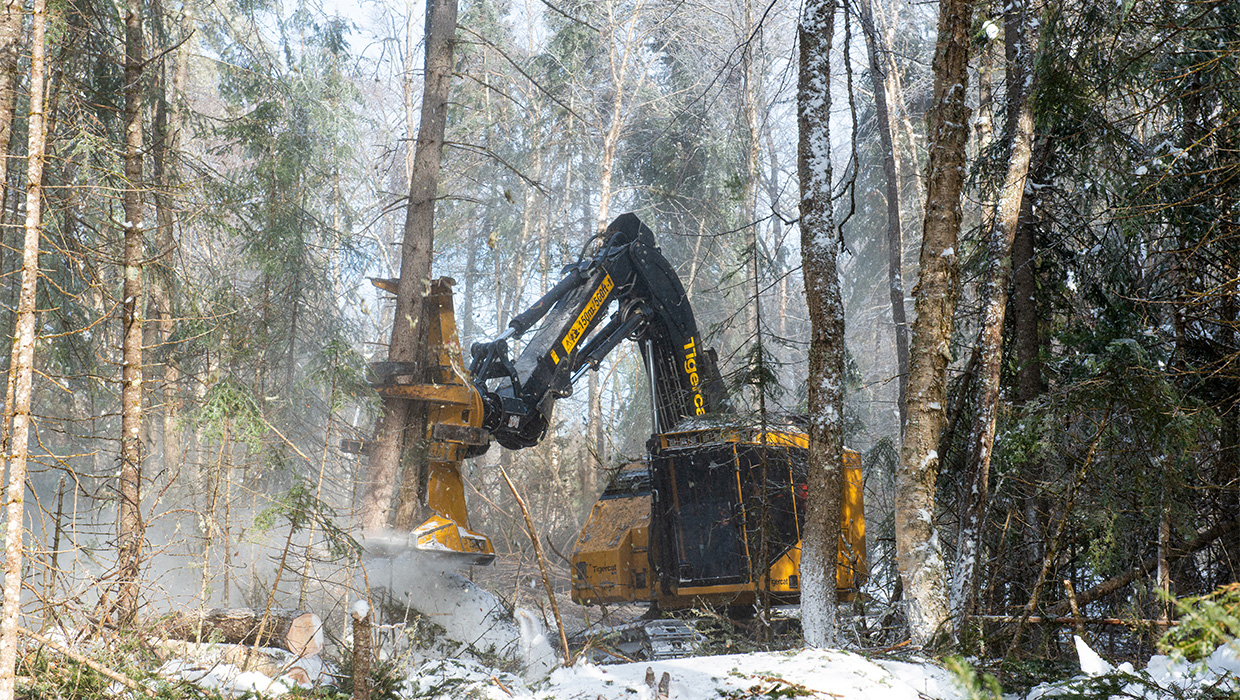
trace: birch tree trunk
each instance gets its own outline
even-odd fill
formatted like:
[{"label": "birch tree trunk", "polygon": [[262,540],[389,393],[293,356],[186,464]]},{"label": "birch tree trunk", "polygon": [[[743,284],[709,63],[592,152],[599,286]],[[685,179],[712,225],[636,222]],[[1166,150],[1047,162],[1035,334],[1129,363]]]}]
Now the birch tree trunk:
[{"label": "birch tree trunk", "polygon": [[[969,478],[958,536],[957,556],[952,587],[952,610],[958,634],[963,631],[976,606],[981,530],[989,500],[989,471],[994,441],[1002,354],[1003,331],[1011,274],[1011,251],[1020,216],[1031,157],[1033,134],[1030,82],[1027,78],[1037,30],[1030,30],[1027,21],[1008,23],[1009,41],[1019,46],[1014,63],[1009,65],[1008,84],[1009,115],[1013,118],[1007,128],[1009,158],[1007,172],[986,242],[988,263],[981,292],[983,307],[981,328],[979,332],[979,369],[976,387],[973,428],[969,437]],[[1027,16],[1028,3],[1012,1],[1022,16]],[[1026,31],[1032,34],[1026,41]]]},{"label": "birch tree trunk", "polygon": [[828,647],[837,644],[836,595],[836,563],[838,555],[840,517],[844,348],[844,314],[837,269],[840,240],[834,226],[831,192],[832,176],[829,128],[831,98],[829,57],[834,27],[835,0],[806,0],[798,27],[800,49],[798,88],[798,174],[801,188],[800,217],[803,275],[811,329],[809,356],[809,432],[808,497],[801,564],[803,633],[807,646]]},{"label": "birch tree trunk", "polygon": [[[428,0],[426,12],[424,85],[420,122],[416,145],[402,249],[401,267],[388,360],[396,362],[416,362],[424,366],[428,363],[427,327],[424,303],[430,284],[433,247],[435,207],[443,146],[457,17],[457,0]],[[421,444],[425,433],[425,407],[404,400],[386,397],[370,460],[361,509],[362,528],[368,531],[386,528],[397,475],[401,477],[398,526],[411,526],[421,505],[425,455],[410,455],[409,468],[400,470],[406,443]]]},{"label": "birch tree trunk", "polygon": [[970,111],[966,104],[969,29],[973,10],[972,0],[940,0],[937,45],[933,63],[934,89],[928,120],[929,157],[919,283],[914,289],[915,311],[910,357],[907,425],[896,480],[895,528],[898,564],[907,600],[907,612],[912,640],[919,645],[931,644],[943,629],[948,616],[946,571],[934,519],[936,497],[935,488],[939,466],[938,443],[945,421],[946,368],[951,358],[950,347],[954,310],[959,288],[958,240],[961,220],[961,195],[965,171],[965,149]]},{"label": "birch tree trunk", "polygon": [[7,446],[8,480],[5,496],[6,518],[3,602],[0,618],[0,700],[13,700],[15,693],[15,672],[22,578],[24,503],[36,332],[36,289],[38,277],[39,247],[42,219],[41,206],[46,127],[44,107],[46,0],[34,0],[30,73],[30,110],[28,122],[28,152],[26,213],[21,282],[13,340],[10,370],[13,392],[5,407],[4,421],[10,427]]},{"label": "birch tree trunk", "polygon": [[143,170],[142,77],[144,66],[144,45],[141,0],[128,0],[126,18],[125,106],[125,146],[124,165],[126,180],[123,204],[126,219],[124,225],[122,325],[121,456],[118,521],[118,612],[122,626],[132,620],[138,608],[138,581],[144,536],[144,526],[141,509],[142,449],[141,431],[142,427],[143,261],[143,205],[142,200]]},{"label": "birch tree trunk", "polygon": [[909,354],[907,321],[904,302],[902,218],[900,208],[900,165],[894,137],[895,124],[889,109],[889,97],[895,93],[894,83],[882,55],[891,50],[889,46],[879,44],[879,36],[874,25],[871,0],[860,0],[861,23],[868,51],[876,120],[883,153],[884,189],[886,198],[889,292],[896,347],[898,390],[897,402],[900,431],[904,432],[907,415],[907,391]]}]

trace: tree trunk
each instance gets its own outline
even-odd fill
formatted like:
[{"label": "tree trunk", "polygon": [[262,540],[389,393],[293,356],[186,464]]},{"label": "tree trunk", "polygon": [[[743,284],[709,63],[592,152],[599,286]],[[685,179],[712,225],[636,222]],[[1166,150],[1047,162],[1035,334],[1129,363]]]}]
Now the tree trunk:
[{"label": "tree trunk", "polygon": [[45,0],[34,0],[30,76],[31,93],[28,126],[28,152],[26,213],[21,284],[10,366],[11,402],[6,402],[4,420],[9,427],[7,448],[8,482],[5,494],[6,517],[3,604],[0,616],[0,700],[12,700],[15,692],[15,671],[22,576],[24,503],[36,332],[36,286],[38,278],[39,241],[42,226],[41,211],[46,122],[43,111],[45,60]]},{"label": "tree trunk", "polygon": [[217,608],[204,611],[178,612],[152,625],[151,633],[171,639],[190,641],[210,641],[214,638],[228,644],[253,645],[283,649],[301,657],[315,656],[321,652],[324,645],[323,624],[318,615],[302,610],[272,609],[268,615],[267,625],[263,625],[264,610],[249,608]]},{"label": "tree trunk", "polygon": [[1023,403],[1036,398],[1042,389],[1040,352],[1041,348],[1037,302],[1037,284],[1034,267],[1035,240],[1036,228],[1033,221],[1030,201],[1025,201],[1012,249],[1012,292],[1010,301],[1013,331],[1013,347],[1017,378],[1016,401]]},{"label": "tree trunk", "polygon": [[896,476],[896,539],[898,563],[908,604],[907,613],[913,641],[921,646],[932,643],[948,618],[945,567],[934,521],[937,476],[939,467],[938,442],[945,420],[946,368],[949,362],[954,310],[959,289],[958,244],[969,112],[966,102],[969,32],[973,8],[972,0],[940,0],[937,50],[933,61],[934,91],[928,118],[929,154],[926,201],[920,261],[920,278],[914,292],[916,310],[910,354],[906,435]]},{"label": "tree trunk", "polygon": [[371,700],[371,663],[373,655],[373,644],[370,606],[368,602],[358,600],[351,611],[353,636],[352,663],[353,700]]},{"label": "tree trunk", "polygon": [[126,219],[123,226],[124,237],[122,323],[121,457],[118,522],[118,610],[121,624],[127,624],[138,611],[138,581],[144,536],[144,526],[141,509],[142,450],[141,431],[142,426],[143,260],[143,205],[142,200],[143,170],[142,77],[144,66],[144,45],[141,0],[128,0],[126,19],[125,104],[125,147],[124,164],[126,183],[123,202]]},{"label": "tree trunk", "polygon": [[[1024,197],[1012,249],[1012,279],[1007,322],[1016,374],[1015,404],[1020,407],[1037,398],[1043,391],[1041,364],[1043,337],[1040,328],[1035,261],[1035,240],[1038,227],[1031,208],[1035,197]],[[1035,459],[1022,468],[1022,478],[1017,486],[1017,496],[1023,516],[1019,533],[1024,545],[1012,553],[1011,576],[1015,585],[1010,588],[1014,601],[1024,602],[1030,592],[1024,582],[1032,582],[1040,565],[1048,510],[1048,498],[1043,490],[1046,467],[1040,459]],[[1046,138],[1035,140],[1030,177],[1035,181],[1040,180],[1051,155],[1053,144]]]},{"label": "tree trunk", "polygon": [[479,228],[476,222],[467,222],[468,232],[466,238],[467,253],[464,280],[464,292],[461,296],[461,305],[460,312],[457,316],[460,329],[460,340],[462,348],[470,348],[472,344],[478,340],[474,318],[474,296],[479,293],[478,254],[480,243],[478,234]]},{"label": "tree trunk", "polygon": [[838,638],[836,614],[836,564],[838,555],[840,519],[844,349],[844,315],[837,268],[840,239],[834,225],[831,195],[832,175],[829,130],[831,96],[829,56],[834,28],[835,0],[806,0],[798,28],[800,46],[798,92],[798,173],[801,189],[801,236],[803,275],[811,329],[809,356],[809,433],[808,498],[801,563],[802,615],[805,643],[816,648],[835,646]]},{"label": "tree trunk", "polygon": [[[415,362],[426,368],[430,359],[426,345],[427,326],[424,300],[429,290],[433,249],[435,207],[442,154],[457,16],[457,0],[428,0],[426,14],[426,48],[422,107],[402,247],[401,269],[388,360],[396,362]],[[403,511],[400,525],[409,525],[420,510],[425,455],[415,456],[413,468],[401,470],[402,456],[408,443],[422,444],[426,431],[424,406],[401,399],[385,398],[375,446],[371,454],[362,505],[362,527],[368,531],[386,528],[397,473],[402,477],[398,510]]]},{"label": "tree trunk", "polygon": [[[1033,135],[1031,87],[1025,78],[1037,40],[1037,32],[1024,21],[1008,22],[1009,42],[1020,45],[1008,72],[1008,113],[1013,119],[1006,129],[1009,155],[1007,172],[986,242],[988,263],[981,292],[983,309],[978,341],[980,366],[976,386],[973,427],[969,439],[969,471],[970,488],[966,489],[960,524],[951,603],[958,633],[963,630],[969,616],[974,615],[977,598],[977,574],[981,553],[981,534],[989,499],[989,471],[994,441],[999,398],[1003,332],[1011,271],[1011,249],[1018,225],[1031,158]],[[1028,15],[1028,4],[1023,2],[1018,14]]]},{"label": "tree trunk", "polygon": [[874,26],[871,4],[872,0],[862,0],[860,4],[861,22],[869,54],[870,72],[875,103],[875,113],[883,154],[884,178],[884,190],[886,198],[889,292],[896,346],[898,389],[897,403],[900,431],[904,432],[907,415],[907,391],[909,354],[907,321],[904,302],[905,294],[902,257],[903,249],[902,224],[900,208],[900,162],[894,139],[895,124],[888,107],[889,97],[896,91],[889,70],[884,69],[883,55],[890,50],[890,46],[878,44],[878,34]]},{"label": "tree trunk", "polygon": [[758,279],[759,231],[757,219],[758,163],[760,152],[760,142],[758,106],[762,87],[757,67],[755,54],[761,45],[761,28],[754,29],[753,9],[752,0],[746,0],[744,7],[743,35],[738,39],[742,49],[742,94],[747,143],[745,165],[743,225],[748,227],[746,246],[752,259],[744,266],[746,278],[744,290],[754,290],[754,297],[745,304],[745,326],[743,334],[747,342],[758,342],[760,309],[760,297]]},{"label": "tree trunk", "polygon": [[602,159],[600,165],[600,195],[599,206],[596,213],[595,228],[596,233],[602,233],[606,228],[610,211],[610,199],[612,192],[612,179],[615,153],[623,127],[623,99],[628,60],[628,54],[632,39],[631,34],[624,44],[624,53],[617,58],[614,42],[610,42],[609,58],[613,85],[614,96],[610,123],[603,135],[602,150]]},{"label": "tree trunk", "polygon": [[[169,90],[166,85],[164,68],[158,69],[159,95],[153,127],[155,142],[152,146],[155,208],[157,224],[155,242],[157,254],[157,269],[151,276],[150,303],[156,340],[147,343],[148,347],[157,347],[162,367],[162,467],[171,474],[179,474],[182,458],[179,422],[180,395],[177,386],[180,379],[180,367],[171,343],[175,329],[172,306],[176,278],[173,263],[176,257],[176,241],[174,233],[176,217],[171,200],[171,190],[175,177],[175,158],[180,145],[181,119],[179,96],[186,80],[188,56],[187,46],[183,44],[175,53],[172,84]],[[167,43],[162,17],[157,13],[153,17],[159,29],[158,34],[162,43]],[[153,12],[162,11],[161,4],[155,3],[152,7]]]},{"label": "tree trunk", "polygon": [[[921,212],[920,207],[924,200],[924,188],[917,165],[919,145],[916,133],[904,97],[905,93],[900,68],[896,61],[896,54],[893,49],[884,53],[885,75],[890,82],[893,90],[887,95],[888,101],[889,115],[898,125],[906,143],[906,151],[908,158],[901,163],[907,170],[902,174],[905,181],[912,183],[916,208],[909,217],[910,222],[920,221]],[[885,46],[894,49],[897,26],[899,24],[898,3],[893,3],[887,8],[891,14],[886,16],[881,5],[870,7],[879,9],[877,30],[881,30]]]},{"label": "tree trunk", "polygon": [[[612,43],[608,54],[614,92],[610,122],[603,136],[600,178],[599,204],[595,218],[595,233],[601,233],[606,230],[610,213],[610,199],[612,195],[612,179],[616,149],[624,126],[623,100],[629,55],[632,44],[632,33],[635,22],[630,24],[629,34],[622,45],[623,52],[617,55],[617,49]],[[603,456],[604,443],[601,422],[601,389],[597,370],[589,370],[588,393],[587,440],[594,474],[583,480],[583,488],[591,490],[598,473],[604,467]]]},{"label": "tree trunk", "polygon": [[[8,154],[12,133],[14,118],[17,87],[19,81],[21,29],[24,12],[24,2],[20,0],[3,0],[0,18],[0,156]],[[0,203],[7,203],[8,158],[0,157]],[[0,218],[7,208],[0,208]]]},{"label": "tree trunk", "polygon": [[588,373],[588,406],[587,441],[590,459],[583,461],[582,484],[583,493],[592,495],[596,492],[598,476],[604,467],[604,445],[601,416],[601,384],[598,370],[591,369]]}]

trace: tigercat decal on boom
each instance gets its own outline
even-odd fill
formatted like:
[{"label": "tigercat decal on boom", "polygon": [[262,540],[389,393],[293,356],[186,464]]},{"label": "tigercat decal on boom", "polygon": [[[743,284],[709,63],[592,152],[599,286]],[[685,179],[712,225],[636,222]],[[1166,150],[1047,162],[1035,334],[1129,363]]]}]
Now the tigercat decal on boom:
[{"label": "tigercat decal on boom", "polygon": [[694,338],[690,337],[688,342],[682,347],[686,352],[683,368],[693,392],[693,403],[696,415],[704,415],[706,411],[700,385],[700,379],[697,370],[697,361],[696,342]]}]

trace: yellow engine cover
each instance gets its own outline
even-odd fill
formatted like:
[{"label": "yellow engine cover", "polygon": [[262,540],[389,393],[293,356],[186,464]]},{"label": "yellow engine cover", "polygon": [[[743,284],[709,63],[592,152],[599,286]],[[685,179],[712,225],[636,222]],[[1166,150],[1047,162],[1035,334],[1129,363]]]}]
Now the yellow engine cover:
[{"label": "yellow engine cover", "polygon": [[627,466],[594,506],[576,541],[572,556],[572,600],[579,604],[621,603],[650,599],[652,580],[648,553],[651,500],[647,485],[634,487],[632,482],[641,482],[646,470],[644,462]]}]

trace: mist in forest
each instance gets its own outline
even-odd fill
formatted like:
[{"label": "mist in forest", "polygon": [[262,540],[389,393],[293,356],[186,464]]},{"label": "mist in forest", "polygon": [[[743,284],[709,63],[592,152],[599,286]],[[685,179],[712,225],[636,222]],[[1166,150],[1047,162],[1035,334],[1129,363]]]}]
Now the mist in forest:
[{"label": "mist in forest", "polygon": [[[433,236],[433,277],[449,277],[464,365],[474,344],[493,340],[597,247],[609,222],[629,211],[646,223],[683,285],[705,347],[714,349],[737,423],[806,429],[812,320],[804,289],[799,93],[800,4],[781,2],[459,2],[431,231],[406,231],[426,82],[424,4],[138,3],[133,13],[95,2],[6,10],[0,41],[0,146],[5,150],[0,314],[15,338],[8,376],[7,469],[26,453],[22,616],[52,624],[105,626],[118,606],[141,618],[202,607],[314,608],[344,641],[350,602],[400,574],[359,543],[373,445],[384,410],[373,365],[390,359],[405,236]],[[1010,648],[1070,655],[1068,638],[1024,629],[1027,616],[1139,621],[1117,644],[1134,655],[1149,652],[1176,614],[1171,598],[1205,595],[1235,580],[1240,551],[1240,306],[1238,299],[1236,4],[1129,2],[1121,13],[1064,5],[999,8],[962,2],[960,83],[944,93],[939,18],[933,5],[851,0],[836,8],[829,43],[830,230],[813,232],[843,245],[837,262],[845,322],[844,412],[831,426],[861,459],[870,562],[865,600],[880,621],[855,635],[877,649],[901,642],[921,592],[904,587],[897,560],[902,486],[915,482],[932,498],[905,511],[925,523],[957,643],[1015,624]],[[571,587],[568,554],[599,495],[622,467],[649,457],[652,390],[639,347],[623,342],[560,398],[537,445],[513,452],[496,445],[464,462],[470,528],[489,536],[499,556],[493,568],[470,571],[508,606],[535,609],[551,629],[521,498],[552,556],[547,586]],[[927,207],[946,178],[929,154],[952,128],[963,134],[951,237],[934,238]],[[932,349],[910,338],[919,307],[948,309]],[[927,357],[941,364],[931,399],[905,389]],[[406,459],[395,479],[393,505],[424,484]],[[927,282],[952,303],[922,305]],[[943,121],[949,93],[965,118]],[[516,358],[537,329],[508,341]],[[37,292],[23,292],[23,270],[38,278]],[[40,16],[50,24],[46,40],[33,40]],[[28,214],[36,248],[22,251]]]}]

